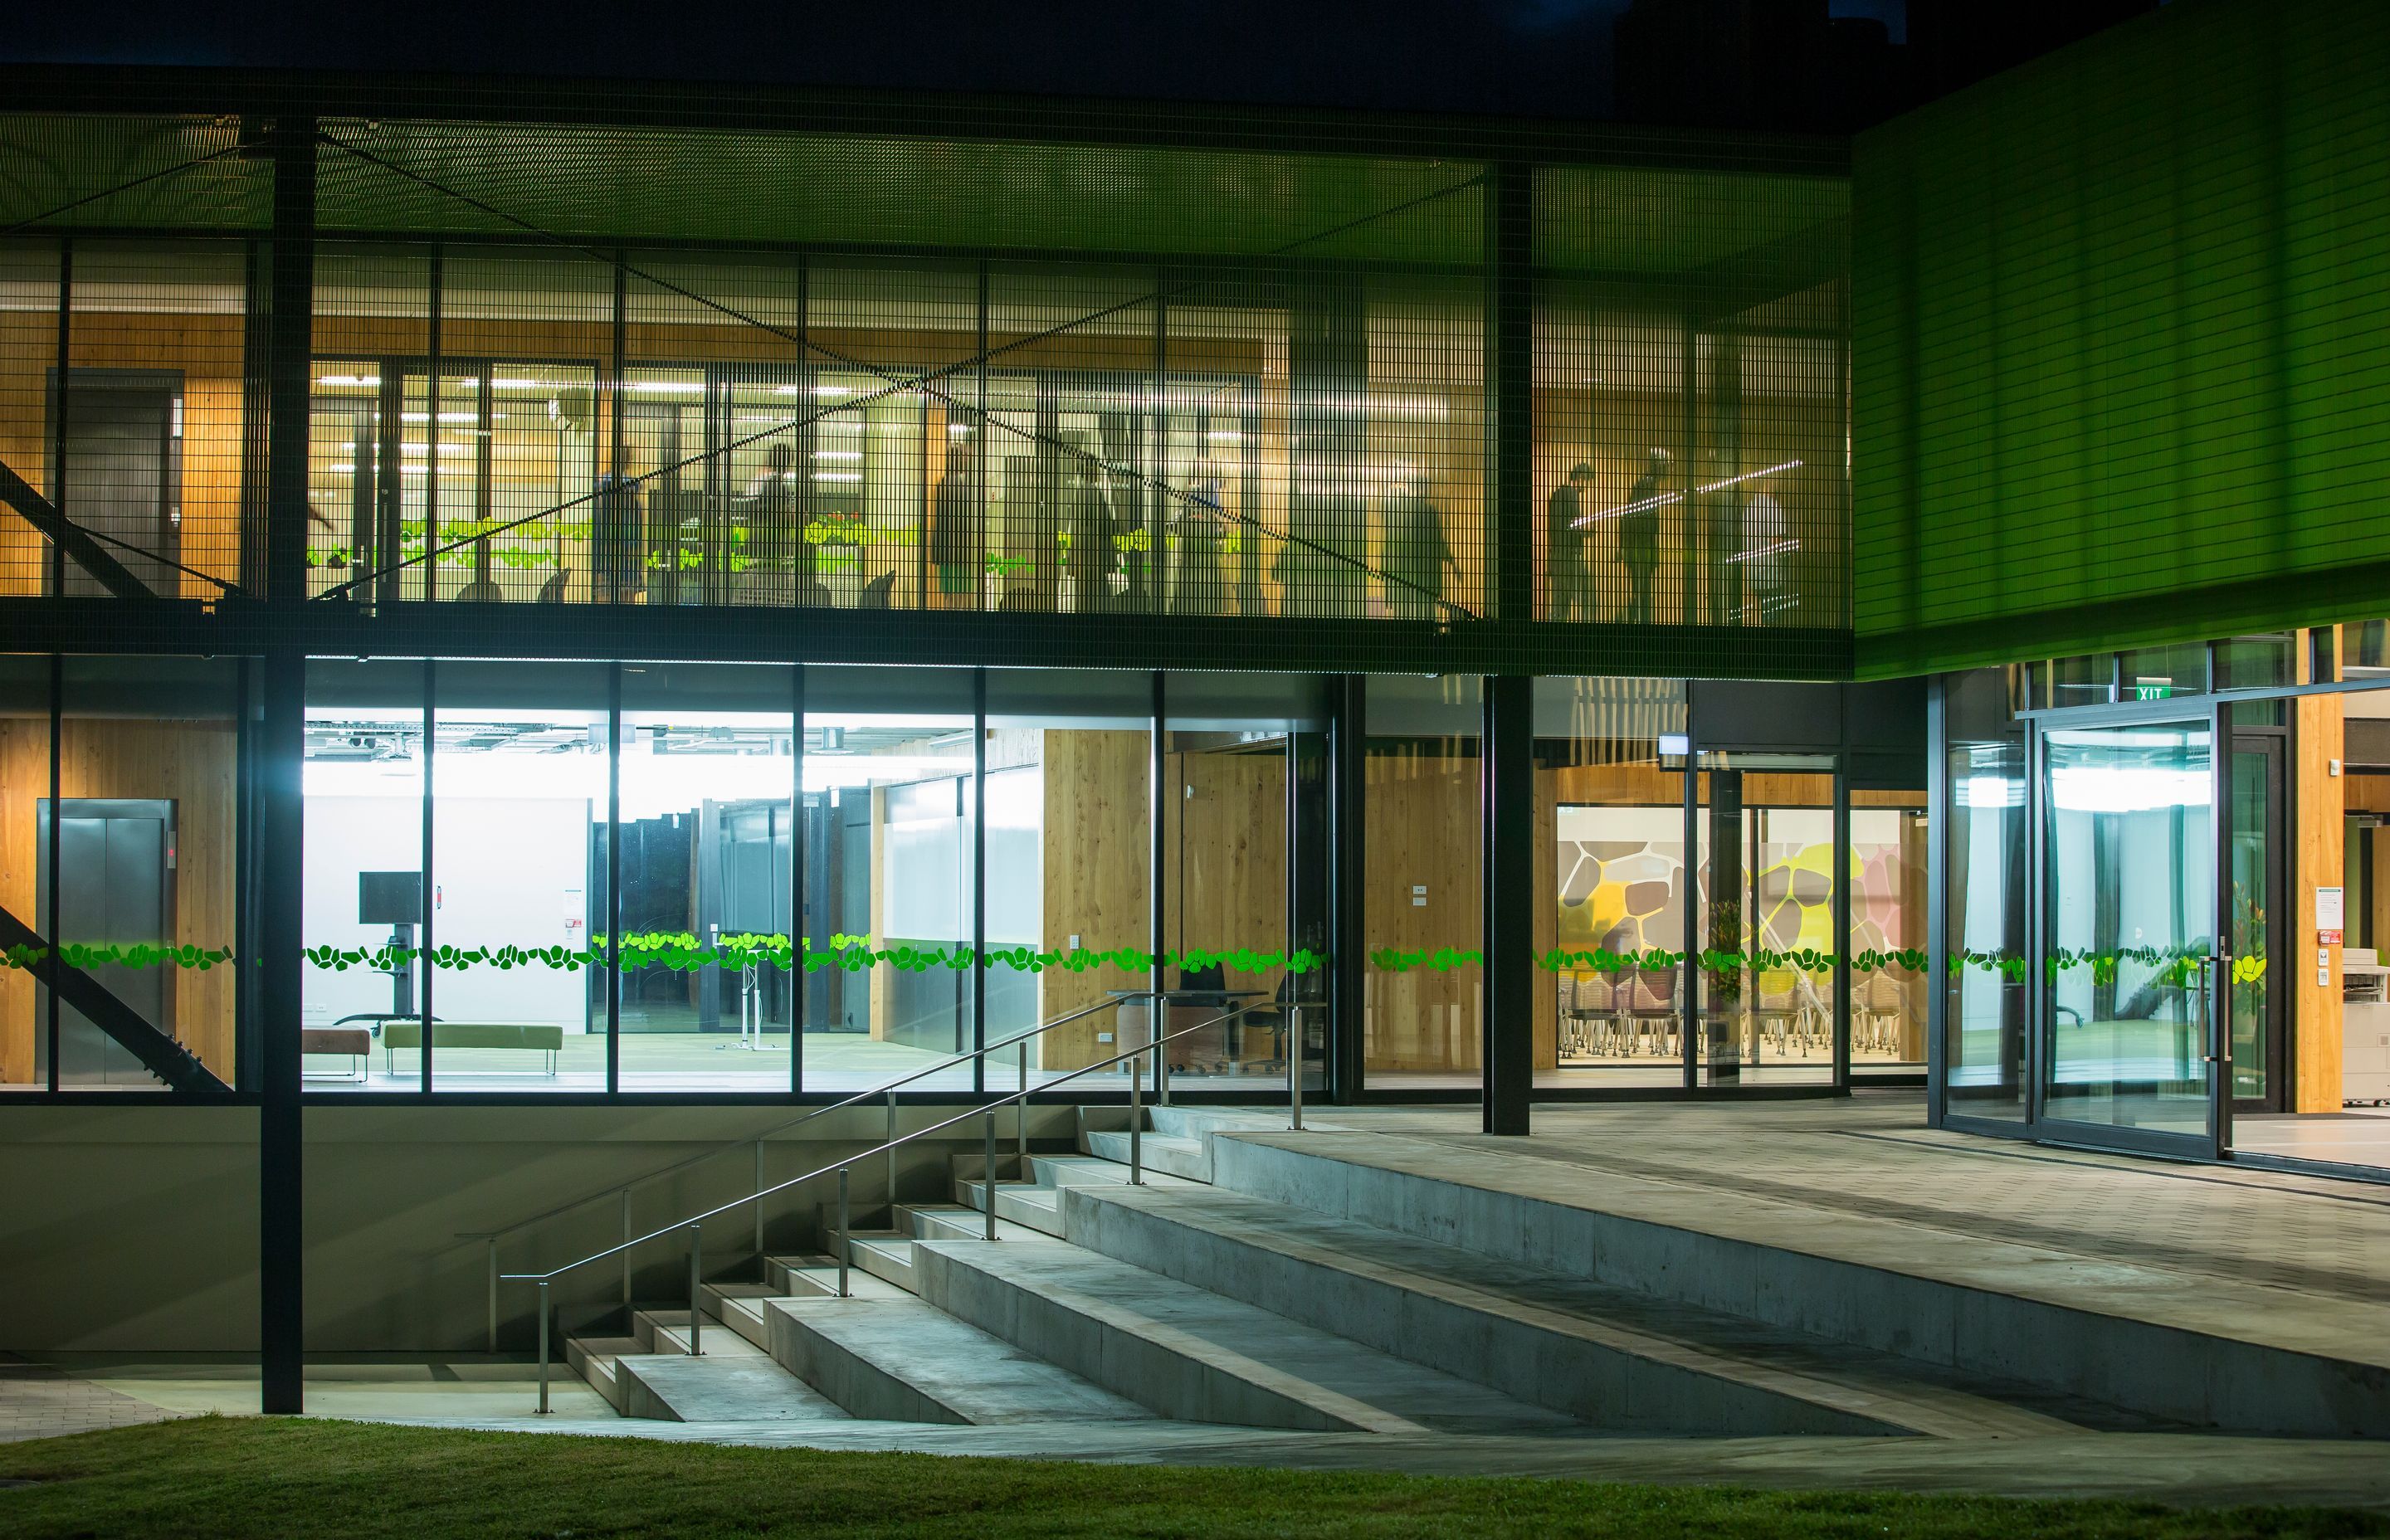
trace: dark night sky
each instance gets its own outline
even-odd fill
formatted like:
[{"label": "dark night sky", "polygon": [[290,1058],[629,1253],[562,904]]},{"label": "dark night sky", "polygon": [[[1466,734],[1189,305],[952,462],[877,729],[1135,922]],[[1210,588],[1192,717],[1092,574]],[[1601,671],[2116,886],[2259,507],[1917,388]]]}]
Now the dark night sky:
[{"label": "dark night sky", "polygon": [[[799,6],[589,3],[579,0],[350,0],[267,8],[173,0],[14,0],[17,16],[0,31],[0,59],[266,66],[814,83],[1600,118],[1610,111],[1610,26],[1628,0],[1381,0],[1377,5],[1343,0],[1072,0],[1056,4],[954,3],[950,0],[836,0]],[[1902,0],[1833,0],[1835,13],[1897,18]]]}]

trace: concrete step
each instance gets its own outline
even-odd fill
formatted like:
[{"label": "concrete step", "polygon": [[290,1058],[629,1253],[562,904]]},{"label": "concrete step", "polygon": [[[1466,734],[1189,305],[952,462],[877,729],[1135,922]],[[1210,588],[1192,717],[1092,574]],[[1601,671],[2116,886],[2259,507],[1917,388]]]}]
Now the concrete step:
[{"label": "concrete step", "polygon": [[662,1307],[639,1307],[633,1310],[631,1318],[632,1335],[643,1354],[686,1354],[688,1346],[688,1312],[685,1309]]},{"label": "concrete step", "polygon": [[[999,1180],[996,1190],[997,1217],[1050,1237],[1061,1237],[1060,1189],[1074,1185],[1126,1183],[1129,1174],[1127,1165],[1096,1155],[1083,1153],[1072,1155],[1033,1155],[1030,1165],[1034,1185]],[[981,1183],[958,1176],[954,1183],[957,1203],[974,1212],[984,1212]],[[1144,1180],[1157,1185],[1193,1186],[1188,1178],[1155,1170],[1147,1170]],[[1111,1109],[1118,1113],[1125,1121],[1125,1109]]]},{"label": "concrete step", "polygon": [[[766,1258],[770,1297],[837,1297],[838,1269],[834,1256],[815,1255],[776,1256]],[[850,1264],[847,1281],[850,1298],[906,1298],[908,1292]],[[764,1345],[768,1350],[768,1328]]]},{"label": "concrete step", "polygon": [[1149,1106],[1145,1109],[1150,1131],[1165,1136],[1200,1139],[1216,1132],[1282,1132],[1288,1129],[1289,1114],[1283,1110],[1273,1111],[1234,1108],[1199,1107],[1176,1104]]},{"label": "concrete step", "polygon": [[[1000,1229],[1008,1222],[1037,1233],[1059,1238],[1061,1229],[1060,1188],[1050,1186],[998,1182],[996,1200]],[[957,1205],[974,1213],[983,1213],[985,1201],[983,1184],[956,1177],[954,1187]]]},{"label": "concrete step", "polygon": [[710,1319],[719,1319],[725,1327],[759,1351],[768,1351],[768,1329],[761,1308],[765,1300],[784,1295],[786,1291],[763,1283],[709,1282],[700,1287],[700,1303]]},{"label": "concrete step", "polygon": [[564,1345],[565,1366],[589,1384],[619,1415],[623,1409],[623,1384],[616,1367],[623,1357],[645,1352],[636,1339],[627,1336],[567,1337]]},{"label": "concrete step", "polygon": [[2144,1426],[2104,1407],[2068,1405],[2019,1385],[2004,1397],[1897,1358],[1408,1236],[1240,1194],[1119,1187],[1076,1187],[1065,1198],[1065,1229],[1079,1244],[1609,1430],[1747,1436],[1776,1434],[1895,1434],[1976,1438],[2070,1432],[2081,1427]]},{"label": "concrete step", "polygon": [[[986,1239],[986,1226],[984,1209],[974,1203],[900,1205],[897,1212],[900,1227],[915,1239]],[[1001,1212],[1012,1184],[998,1183],[999,1210],[996,1232],[998,1241],[1034,1239],[1050,1233],[1006,1219]],[[970,1184],[973,1200],[979,1197],[979,1184]]]},{"label": "concrete step", "polygon": [[974,1424],[1144,1419],[1151,1415],[1145,1409],[916,1299],[780,1299],[768,1304],[774,1360],[857,1418],[899,1421]]},{"label": "concrete step", "polygon": [[[669,1354],[630,1355],[616,1361],[623,1388],[623,1412],[626,1417],[684,1422],[849,1420],[849,1413],[775,1362],[751,1348],[742,1353],[717,1353],[709,1346],[704,1355]],[[711,1330],[700,1333],[708,1343],[713,1340]]]},{"label": "concrete step", "polygon": [[[1209,1139],[1149,1134],[1143,1136],[1138,1155],[1145,1172],[1169,1174],[1189,1181],[1208,1184],[1212,1181]],[[1090,1130],[1082,1136],[1085,1150],[1126,1168],[1131,1159],[1130,1136],[1127,1132]]]},{"label": "concrete step", "polygon": [[[1347,1132],[1215,1137],[1215,1172],[1226,1189],[1462,1248],[1491,1262],[1524,1263],[1615,1290],[1947,1372],[1961,1383],[2029,1386],[2070,1418],[2107,1415],[2155,1425],[2307,1437],[2390,1437],[2390,1333],[2341,1329],[2379,1306],[2352,1304],[2325,1318],[2299,1293],[1998,1238],[1951,1237],[1899,1219],[1843,1215],[1822,1226],[1817,1209],[1620,1172],[1589,1183],[1587,1166],[1496,1149]],[[1091,1242],[1066,1202],[1065,1232],[1085,1245]]]},{"label": "concrete step", "polygon": [[911,1237],[893,1230],[857,1230],[848,1239],[848,1252],[851,1271],[859,1270],[878,1277],[908,1293],[914,1291],[913,1254],[915,1242]]},{"label": "concrete step", "polygon": [[925,1301],[1173,1419],[1328,1431],[1518,1433],[1575,1429],[1571,1418],[1240,1302],[1063,1242],[923,1241],[916,1250],[916,1279]]}]

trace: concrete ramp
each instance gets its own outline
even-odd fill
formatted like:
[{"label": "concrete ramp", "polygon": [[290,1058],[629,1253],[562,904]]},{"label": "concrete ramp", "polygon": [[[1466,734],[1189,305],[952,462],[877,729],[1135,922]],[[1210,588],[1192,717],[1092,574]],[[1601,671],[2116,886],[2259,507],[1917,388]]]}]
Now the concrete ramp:
[{"label": "concrete ramp", "polygon": [[[1219,1132],[1209,1142],[1214,1181],[1243,1197],[1436,1245],[1488,1264],[1510,1264],[1849,1353],[1915,1369],[1914,1380],[1997,1388],[1997,1398],[2095,1426],[2139,1426],[2318,1437],[2390,1437],[2390,1301],[2331,1295],[2017,1240],[1736,1191],[1732,1183],[1638,1174],[1632,1135],[1620,1135],[1615,1162],[1559,1144],[1339,1132],[1288,1134]],[[1078,1189],[1067,1197],[1065,1231],[1076,1240],[1155,1264],[1186,1239],[1097,1240],[1072,1220],[1081,1199],[1105,1198],[1124,1236],[1138,1224],[1124,1189]],[[2083,1182],[2156,1180],[2127,1169],[2084,1171]],[[1972,1166],[1951,1176],[1996,1184],[2007,1174]],[[2333,1199],[2350,1225],[2372,1222],[2350,1200]]]}]

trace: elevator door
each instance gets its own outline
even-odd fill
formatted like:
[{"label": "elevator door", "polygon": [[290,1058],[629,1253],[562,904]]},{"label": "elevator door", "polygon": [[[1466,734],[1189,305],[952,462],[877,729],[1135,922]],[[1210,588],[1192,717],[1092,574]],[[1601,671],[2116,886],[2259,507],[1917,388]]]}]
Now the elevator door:
[{"label": "elevator door", "polygon": [[[37,802],[36,929],[71,945],[122,947],[168,944],[172,934],[173,802],[165,800],[66,799],[58,833],[58,923],[52,922],[49,868],[49,800]],[[61,1088],[119,1085],[153,1087],[158,1084],[131,1052],[61,1000],[58,1014],[58,1078]],[[170,1036],[173,1031],[172,967],[100,963],[84,970],[143,1020]],[[47,1033],[36,1032],[37,1065],[47,1074]],[[37,999],[37,1022],[47,1022],[46,990]]]}]

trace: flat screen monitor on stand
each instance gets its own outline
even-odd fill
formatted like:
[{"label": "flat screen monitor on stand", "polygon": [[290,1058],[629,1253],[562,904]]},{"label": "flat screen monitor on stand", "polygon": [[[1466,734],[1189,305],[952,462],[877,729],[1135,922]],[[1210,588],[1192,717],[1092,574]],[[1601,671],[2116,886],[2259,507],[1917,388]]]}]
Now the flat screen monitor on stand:
[{"label": "flat screen monitor on stand", "polygon": [[417,925],[422,915],[422,879],[420,871],[365,871],[360,873],[359,923],[369,926],[390,925],[393,962],[390,969],[393,989],[392,1017],[413,1018],[417,1013],[415,1004],[415,968],[412,952]]}]

